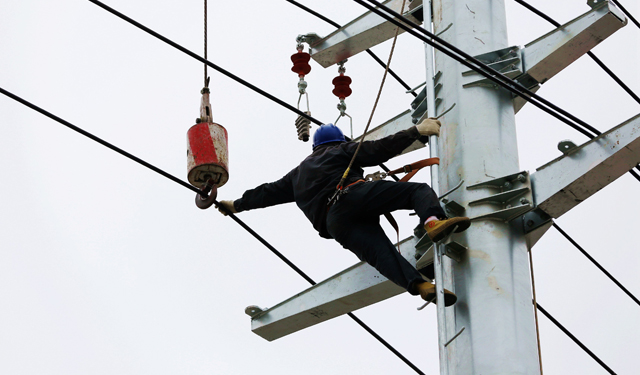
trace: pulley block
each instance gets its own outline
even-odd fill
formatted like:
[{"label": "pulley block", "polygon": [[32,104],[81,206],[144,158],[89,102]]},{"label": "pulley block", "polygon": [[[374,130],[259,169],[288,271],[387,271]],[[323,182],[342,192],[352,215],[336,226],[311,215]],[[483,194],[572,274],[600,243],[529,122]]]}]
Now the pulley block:
[{"label": "pulley block", "polygon": [[202,92],[203,96],[201,106],[201,116],[196,124],[189,129],[187,135],[187,158],[188,180],[191,184],[203,190],[203,194],[209,194],[205,196],[201,194],[196,194],[196,205],[203,209],[210,207],[216,198],[217,188],[222,186],[229,180],[228,163],[228,135],[226,130],[223,126],[212,121],[209,100],[209,91],[206,87]]}]

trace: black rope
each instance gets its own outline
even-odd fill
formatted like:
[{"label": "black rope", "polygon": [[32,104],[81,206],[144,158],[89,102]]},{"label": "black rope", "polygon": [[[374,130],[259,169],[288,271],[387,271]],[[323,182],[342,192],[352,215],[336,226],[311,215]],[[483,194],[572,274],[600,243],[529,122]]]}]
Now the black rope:
[{"label": "black rope", "polygon": [[[457,61],[529,102],[583,134],[591,139],[596,137],[568,119],[576,121],[576,122],[597,135],[601,135],[601,132],[577,118],[525,88],[518,83],[505,76],[454,46],[443,40],[375,0],[367,0],[404,22],[401,23],[387,14],[361,0],[353,0],[384,18],[390,22],[402,28],[408,33],[414,36],[437,49],[443,53]],[[413,27],[417,30],[430,37],[428,38],[419,34],[404,23],[414,26]],[[635,171],[628,171],[640,182],[640,176]],[[636,169],[640,170],[640,166],[636,166]],[[569,118],[566,118],[559,115],[561,114]],[[469,62],[473,62],[476,66],[473,65]]]},{"label": "black rope", "polygon": [[[640,104],[640,97],[633,92],[622,80],[601,61],[593,52],[590,51],[586,54],[598,65],[622,88],[637,102]],[[550,17],[526,2],[522,0],[513,0],[547,21],[557,27],[562,25]],[[630,169],[629,173],[633,175],[640,182],[640,175],[634,171]],[[640,166],[634,167],[640,172]],[[629,14],[627,15],[631,18]]]},{"label": "black rope", "polygon": [[[529,102],[580,132],[591,139],[595,137],[585,129],[595,133],[599,133],[599,131],[549,102],[512,80],[471,56],[426,30],[394,11],[374,0],[366,0],[385,10],[385,13],[371,5],[364,2],[364,0],[353,0],[384,18],[390,22],[402,28],[408,33],[439,50],[443,53],[499,85]],[[583,126],[581,127],[568,119],[571,119]],[[428,36],[420,35],[416,30]],[[403,23],[399,22],[395,18],[400,19]],[[412,25],[413,29],[408,25]]]},{"label": "black rope", "polygon": [[[316,285],[316,282],[283,255],[247,225],[230,212],[218,202],[214,200],[215,203],[218,208],[222,208],[227,214],[230,217],[250,233],[284,262],[308,282],[312,285]],[[391,345],[366,324],[352,313],[348,313],[347,315],[393,353],[401,360],[419,374],[426,375],[421,370],[399,352]]]},{"label": "black rope", "polygon": [[5,95],[26,106],[83,135],[132,160],[165,177],[197,193],[202,194],[203,191],[180,179],[162,170],[116,146],[92,134],[45,110],[0,87],[0,93]]},{"label": "black rope", "polygon": [[[293,0],[285,0],[288,2],[298,7],[328,23],[337,28],[341,28],[342,26],[321,14]],[[411,87],[407,84],[389,67],[388,73],[393,77],[407,90],[411,90]],[[369,49],[366,49],[366,52],[381,66],[385,69],[387,68],[385,63],[376,55]],[[409,91],[414,97],[418,95],[413,91]]]},{"label": "black rope", "polygon": [[572,334],[561,324],[546,311],[541,305],[537,303],[537,308],[562,331],[568,336],[590,356],[597,362],[606,370],[611,374],[615,375],[617,374],[601,360],[590,350]]},{"label": "black rope", "polygon": [[555,223],[553,223],[554,228],[555,228],[585,256],[599,269],[612,281],[625,293],[637,304],[640,306],[640,301],[615,278],[602,266],[592,257],[574,240],[563,230]]},{"label": "black rope", "polygon": [[640,28],[640,24],[622,5],[618,0],[612,0],[625,14],[638,28]]},{"label": "black rope", "polygon": [[[586,52],[591,59],[597,64],[622,88],[637,102],[640,104],[640,97],[633,92],[622,80],[609,69],[592,51]],[[547,21],[557,27],[561,27],[561,24],[557,22],[547,15],[543,13],[526,2],[522,0],[513,0],[517,3],[523,6],[529,10]]]},{"label": "black rope", "polygon": [[[204,194],[203,191],[157,167],[94,135],[49,112],[6,90],[0,87],[0,93],[1,93],[69,128],[138,163],[163,176],[199,194]],[[226,211],[228,215],[237,223],[246,230],[296,272],[313,286],[317,283],[307,275],[300,269],[240,219],[220,205],[218,201],[214,200],[216,206]],[[419,374],[424,375],[418,368],[363,322],[350,312],[349,315],[352,319]]]}]

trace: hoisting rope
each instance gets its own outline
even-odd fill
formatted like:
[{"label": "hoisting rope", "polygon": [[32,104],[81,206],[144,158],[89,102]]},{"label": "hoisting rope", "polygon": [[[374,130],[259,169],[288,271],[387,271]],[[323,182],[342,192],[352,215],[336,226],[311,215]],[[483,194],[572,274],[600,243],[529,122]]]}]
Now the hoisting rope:
[{"label": "hoisting rope", "polygon": [[[207,50],[207,13],[208,15],[207,8],[207,0],[204,0],[204,59],[208,61]],[[208,87],[207,72],[207,65],[208,64],[204,63],[204,81],[205,87]]]},{"label": "hoisting rope", "polygon": [[[334,204],[340,194],[343,192],[344,184],[352,166],[364,140],[370,125],[382,92],[393,54],[400,28],[397,25],[389,56],[380,86],[371,113],[364,131],[352,158],[339,183],[334,194],[330,199],[328,205],[330,206]],[[403,0],[400,13],[403,14],[406,0]]]}]

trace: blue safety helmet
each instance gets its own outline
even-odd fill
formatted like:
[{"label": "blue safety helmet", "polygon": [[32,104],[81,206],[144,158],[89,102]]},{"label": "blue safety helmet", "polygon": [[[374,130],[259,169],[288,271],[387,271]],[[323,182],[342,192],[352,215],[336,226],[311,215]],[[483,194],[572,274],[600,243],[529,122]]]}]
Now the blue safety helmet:
[{"label": "blue safety helmet", "polygon": [[346,140],[342,131],[336,126],[330,123],[320,126],[315,132],[313,138],[313,148],[314,148],[320,145],[332,142],[345,142]]}]

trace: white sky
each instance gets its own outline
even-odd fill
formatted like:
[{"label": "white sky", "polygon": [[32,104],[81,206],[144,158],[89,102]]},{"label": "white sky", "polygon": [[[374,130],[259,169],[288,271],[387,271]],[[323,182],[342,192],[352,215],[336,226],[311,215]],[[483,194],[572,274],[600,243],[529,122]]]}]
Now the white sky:
[{"label": "white sky", "polygon": [[[345,316],[269,343],[251,332],[247,305],[272,306],[309,286],[304,281],[238,225],[212,209],[203,212],[193,205],[194,193],[97,144],[4,96],[0,98],[0,337],[0,372],[7,374],[236,374],[327,373],[415,374],[412,370]],[[0,2],[0,86],[186,180],[186,132],[198,115],[203,65],[84,0],[28,0]],[[634,374],[640,339],[640,309],[552,228],[534,248],[538,301],[619,374]],[[265,90],[295,105],[297,76],[289,70],[297,34],[313,31],[325,36],[334,28],[284,1],[251,1],[237,2],[209,1],[209,59]],[[295,139],[295,114],[212,71],[212,103],[215,119],[229,130],[231,181],[219,191],[219,199],[237,199],[244,190],[281,177],[309,153],[311,146]],[[627,174],[556,222],[636,295],[640,296],[639,259],[637,240],[640,184]],[[603,131],[639,113],[640,107],[586,56],[544,85],[539,94]],[[321,239],[293,204],[240,214],[245,221],[318,282],[357,262],[356,257],[333,242]],[[416,312],[420,299],[404,294],[355,313],[427,374],[438,373],[435,308]],[[109,5],[197,53],[202,53],[202,1],[108,0]],[[586,138],[531,105],[517,114],[521,169],[531,171],[559,155],[556,144],[566,138],[582,144]],[[545,374],[605,374],[604,370],[543,316],[539,317]],[[598,46],[593,51],[636,92],[640,93],[638,29],[631,23]],[[383,71],[366,53],[349,60],[346,73],[353,78],[353,95],[346,100],[356,134],[364,129]],[[308,77],[312,116],[328,123],[338,117],[331,82],[338,69],[314,66]],[[423,43],[408,35],[401,35],[391,67],[412,86],[424,81]],[[512,1],[506,0],[511,45],[524,45],[554,27]],[[389,77],[373,125],[404,111],[413,98]],[[585,0],[531,0],[532,4],[563,24],[589,10]],[[302,3],[343,25],[365,11],[352,1],[306,1]],[[398,213],[403,238],[409,236],[415,220]],[[390,41],[373,49],[385,61],[390,47]],[[622,4],[640,18],[640,4],[627,0]],[[408,159],[426,158],[425,148]],[[427,171],[416,178],[429,182]]]}]

